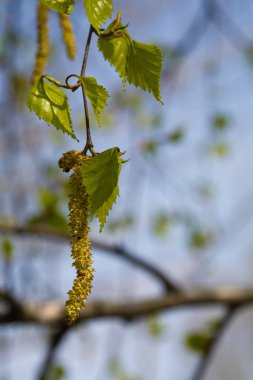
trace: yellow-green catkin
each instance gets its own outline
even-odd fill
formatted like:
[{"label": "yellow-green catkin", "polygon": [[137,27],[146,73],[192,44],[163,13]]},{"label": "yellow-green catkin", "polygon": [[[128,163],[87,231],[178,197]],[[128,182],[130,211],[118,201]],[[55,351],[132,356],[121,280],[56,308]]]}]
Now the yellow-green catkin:
[{"label": "yellow-green catkin", "polygon": [[37,50],[33,72],[31,82],[33,84],[39,79],[44,72],[44,69],[47,64],[48,60],[50,46],[48,28],[48,22],[49,8],[40,1],[38,1],[37,20]]},{"label": "yellow-green catkin", "polygon": [[60,24],[62,31],[62,38],[65,45],[67,54],[69,58],[73,60],[75,58],[76,52],[76,44],[74,32],[72,24],[69,16],[64,14],[59,14]]},{"label": "yellow-green catkin", "polygon": [[89,211],[88,207],[89,207],[88,197],[85,188],[82,183],[80,168],[83,163],[88,157],[84,155],[79,151],[69,151],[63,155],[59,161],[59,167],[63,169],[66,172],[73,170],[73,173],[70,178],[69,203],[69,223],[71,239],[71,256],[73,260],[73,265],[76,269],[76,277],[74,281],[72,289],[68,292],[69,298],[66,302],[66,316],[68,324],[71,324],[75,322],[86,302],[87,296],[91,293],[93,276],[92,259],[89,237],[88,215]]}]

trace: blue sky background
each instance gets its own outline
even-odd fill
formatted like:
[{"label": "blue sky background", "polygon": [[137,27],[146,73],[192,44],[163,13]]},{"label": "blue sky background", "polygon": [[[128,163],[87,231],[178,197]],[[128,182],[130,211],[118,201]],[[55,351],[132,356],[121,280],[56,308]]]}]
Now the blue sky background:
[{"label": "blue sky background", "polygon": [[[219,0],[230,21],[208,24],[189,55],[177,61],[166,55],[165,68],[162,84],[163,108],[149,95],[144,96],[144,102],[137,111],[128,111],[127,95],[122,95],[123,108],[113,98],[107,116],[112,125],[100,130],[96,125],[92,132],[96,150],[100,151],[118,145],[122,151],[126,150],[130,161],[123,168],[121,178],[121,196],[113,210],[110,221],[118,220],[128,213],[136,218],[133,228],[112,234],[107,230],[100,236],[96,222],[92,228],[91,237],[122,245],[160,266],[181,286],[210,288],[218,286],[253,287],[253,242],[252,238],[253,216],[253,184],[251,175],[253,158],[253,70],[247,59],[246,53],[253,41],[253,3],[249,0],[232,0],[228,2]],[[0,20],[1,46],[8,49],[8,63],[4,64],[0,80],[2,124],[0,147],[2,158],[0,166],[1,214],[12,218],[21,223],[36,212],[38,206],[37,189],[48,185],[42,174],[44,165],[55,165],[63,152],[72,149],[82,149],[80,145],[54,132],[24,109],[10,109],[11,96],[7,79],[12,69],[27,76],[32,69],[36,38],[35,27],[35,1],[2,1],[0,5]],[[224,310],[217,308],[167,311],[158,317],[164,332],[160,337],[151,336],[146,320],[127,324],[115,321],[92,322],[78,328],[66,338],[59,352],[58,362],[66,366],[69,379],[109,380],[114,378],[109,369],[109,363],[114,359],[133,379],[152,380],[188,380],[198,361],[198,356],[186,349],[183,342],[186,332],[203,327],[206,321],[220,316]],[[13,267],[14,290],[19,296],[42,301],[51,298],[65,299],[74,275],[67,245],[21,238],[15,240],[15,260]],[[115,1],[115,9],[123,9],[123,23],[130,21],[129,32],[138,41],[149,43],[154,42],[171,49],[186,36],[189,26],[201,11],[204,1],[174,0],[144,0]],[[0,330],[0,380],[34,379],[46,349],[47,332],[41,328],[17,326]],[[94,251],[95,278],[92,299],[124,300],[129,301],[160,295],[161,289],[149,277],[123,262]],[[253,343],[252,310],[246,310],[235,319],[220,345],[205,380],[251,380]],[[67,61],[62,47],[56,14],[50,16],[50,32],[53,42],[52,57],[46,72],[62,81],[71,72],[79,73],[88,27],[80,1],[76,1],[76,8],[73,17],[78,43],[78,54],[74,63]],[[96,50],[94,37],[86,74],[93,76],[112,93],[121,90],[120,81],[114,71]],[[144,141],[161,139],[180,125],[185,128],[185,136],[180,144],[164,144],[158,148],[155,155],[147,154],[140,149]],[[188,244],[191,228],[199,228],[212,234],[213,242],[199,252]],[[153,222],[160,213],[182,216],[180,220],[173,223],[165,236],[156,236],[153,232]],[[70,95],[71,106],[78,137],[83,143],[82,110],[81,95]],[[6,9],[12,16],[9,28],[14,28],[20,39],[14,52],[3,40],[6,23]],[[215,132],[211,125],[211,118],[218,114],[227,115],[230,124],[224,132]],[[212,150],[219,142],[227,144],[228,154],[221,158]],[[149,120],[153,114],[160,114],[161,122],[153,129]],[[140,94],[140,91],[128,86],[127,93]],[[212,195],[205,198],[204,188]],[[5,279],[1,276],[1,286]]]}]

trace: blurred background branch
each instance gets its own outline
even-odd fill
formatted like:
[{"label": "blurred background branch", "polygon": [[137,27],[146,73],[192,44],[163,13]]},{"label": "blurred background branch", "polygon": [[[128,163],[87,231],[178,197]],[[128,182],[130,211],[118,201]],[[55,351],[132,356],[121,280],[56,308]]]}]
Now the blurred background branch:
[{"label": "blurred background branch", "polygon": [[[96,224],[91,225],[96,275],[93,294],[76,327],[67,328],[64,319],[64,301],[73,277],[69,257],[67,215],[67,179],[57,168],[57,162],[63,151],[79,147],[38,122],[26,111],[25,102],[36,49],[35,33],[36,1],[4,1],[0,4],[0,76],[1,110],[0,217],[1,250],[0,270],[0,379],[11,380],[21,377],[30,380],[88,379],[93,380],[163,380],[168,377],[178,380],[226,380],[251,379],[252,340],[253,262],[252,221],[252,122],[253,6],[250,0],[226,2],[222,0],[138,1],[116,1],[116,9],[123,9],[124,22],[130,21],[131,34],[138,40],[159,42],[164,52],[162,89],[165,106],[163,110],[155,106],[148,96],[143,96],[135,89],[123,93],[112,71],[95,51],[95,44],[91,46],[91,63],[87,68],[87,75],[98,75],[99,81],[111,89],[109,109],[105,112],[101,130],[96,129],[91,116],[92,134],[100,152],[113,144],[127,151],[130,161],[122,179],[120,200],[108,222],[108,227],[102,236],[96,232]],[[61,44],[62,30],[55,12],[50,12],[49,28],[51,43],[47,72],[62,79],[70,72],[78,72],[82,60],[83,36],[88,33],[88,25],[83,22],[83,3],[76,1],[76,9],[68,21],[73,22],[77,45],[76,61],[68,62]],[[71,102],[77,135],[82,136],[81,99]]]}]

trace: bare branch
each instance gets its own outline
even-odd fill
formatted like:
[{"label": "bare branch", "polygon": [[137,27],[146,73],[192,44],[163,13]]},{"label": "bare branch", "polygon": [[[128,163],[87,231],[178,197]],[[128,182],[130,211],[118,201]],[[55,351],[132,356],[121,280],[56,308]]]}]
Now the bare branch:
[{"label": "bare branch", "polygon": [[[88,303],[80,315],[79,322],[93,319],[112,318],[131,320],[145,317],[156,312],[163,311],[175,308],[190,307],[200,307],[206,305],[223,305],[232,308],[244,306],[253,302],[253,289],[248,289],[240,290],[225,288],[221,288],[213,291],[207,291],[194,289],[185,291],[180,293],[173,293],[170,295],[159,298],[143,300],[137,302],[127,303],[113,303],[101,301],[95,301]],[[27,303],[22,305],[22,312],[17,315],[15,319],[13,317],[10,322],[38,323],[48,325],[65,325],[65,313],[63,305],[59,302],[55,301],[51,301],[43,304]]]},{"label": "bare branch", "polygon": [[[144,259],[139,257],[135,254],[131,253],[125,248],[115,245],[93,240],[92,242],[92,246],[102,251],[116,256],[125,260],[139,268],[145,271],[151,275],[162,284],[166,292],[174,292],[179,291],[179,287],[160,269],[156,267],[153,263],[150,263]],[[69,235],[63,232],[63,233],[56,230],[44,228],[38,228],[27,226],[13,226],[15,225],[8,226],[0,225],[0,232],[6,234],[11,234],[25,236],[30,236],[45,237],[48,239],[63,241],[69,241]]]},{"label": "bare branch", "polygon": [[239,51],[246,47],[251,46],[253,41],[240,27],[238,23],[233,19],[220,3],[219,0],[213,0],[213,4],[216,10],[215,14],[216,16],[214,19],[215,23],[219,29],[233,44]]},{"label": "bare branch", "polygon": [[182,58],[192,52],[198,43],[203,37],[205,33],[208,28],[209,24],[213,19],[215,11],[213,0],[205,0],[200,2],[200,8],[198,11],[196,16],[186,31],[184,35],[178,43],[176,47],[177,52],[178,52]]},{"label": "bare branch", "polygon": [[155,278],[160,281],[163,286],[167,292],[179,292],[179,287],[172,282],[172,280],[168,278],[167,274],[163,273],[161,269],[159,269],[152,263],[150,263],[143,259],[131,253],[123,247],[117,246],[111,246],[111,249],[108,251],[108,245],[101,242],[96,242],[94,246],[105,251],[109,252],[110,252],[120,258],[122,258],[130,262],[136,266],[144,270],[150,274]]},{"label": "bare branch", "polygon": [[22,302],[18,300],[7,291],[4,291],[0,290],[0,300],[4,302],[4,304],[7,304],[7,312],[2,314],[0,314],[0,323],[6,323],[14,321],[18,318],[23,318],[23,306]]}]

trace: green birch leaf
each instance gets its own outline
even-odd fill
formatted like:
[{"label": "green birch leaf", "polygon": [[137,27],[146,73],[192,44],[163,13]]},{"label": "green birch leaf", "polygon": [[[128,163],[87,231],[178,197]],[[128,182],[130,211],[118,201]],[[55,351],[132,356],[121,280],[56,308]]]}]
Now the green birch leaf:
[{"label": "green birch leaf", "polygon": [[122,80],[123,86],[125,90],[126,86],[127,64],[130,42],[131,40],[127,32],[124,31],[114,35],[105,36],[101,36],[98,40],[98,48],[102,53],[105,59],[108,60],[111,65],[115,68],[119,75]]},{"label": "green birch leaf", "polygon": [[162,65],[162,53],[160,49],[155,45],[151,45],[145,44],[132,40],[129,50],[129,55],[127,63],[127,76],[128,82],[136,86],[141,88],[145,91],[152,93],[157,100],[163,104],[160,93],[160,80]]},{"label": "green birch leaf", "polygon": [[47,83],[41,78],[33,87],[28,96],[27,103],[28,107],[30,111],[35,113],[39,118],[45,120],[48,125],[53,125],[59,130],[70,135],[73,138],[77,140],[72,128],[72,124],[70,114],[70,108],[68,103],[68,99],[65,93],[59,88],[51,83]]},{"label": "green birch leaf", "polygon": [[81,169],[82,179],[88,195],[90,204],[90,216],[92,217],[97,216],[100,222],[100,233],[106,223],[106,219],[109,212],[119,193],[118,182],[122,164],[121,154],[118,148],[115,147],[107,150],[97,155],[92,157],[85,161]]},{"label": "green birch leaf", "polygon": [[100,127],[101,125],[100,115],[103,110],[107,104],[107,100],[109,96],[108,92],[107,91],[103,86],[99,85],[94,77],[79,77],[85,92],[90,102],[96,117],[96,118],[99,125]]},{"label": "green birch leaf", "polygon": [[119,195],[119,188],[120,187],[116,186],[113,191],[112,193],[107,200],[101,207],[97,212],[96,216],[97,216],[100,222],[100,231],[101,233],[106,223],[106,220],[109,213],[114,203],[116,203],[116,200]]},{"label": "green birch leaf", "polygon": [[54,10],[60,13],[67,14],[71,14],[73,10],[74,0],[41,0],[45,5]]},{"label": "green birch leaf", "polygon": [[106,60],[108,60],[111,65],[114,66],[119,75],[122,79],[124,90],[126,86],[126,78],[130,84],[132,84],[152,94],[157,100],[163,104],[160,93],[160,81],[162,66],[162,52],[156,45],[150,44],[145,44],[132,40],[126,29],[128,25],[122,25],[121,20],[121,13],[118,12],[117,17],[100,36],[98,40],[98,47]]},{"label": "green birch leaf", "polygon": [[112,0],[84,0],[84,5],[86,12],[87,17],[91,25],[95,28],[98,33],[99,35],[100,33],[100,28],[103,23],[109,18],[111,18],[113,10],[113,4]]}]

